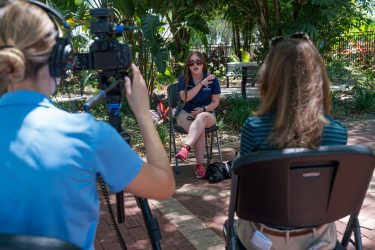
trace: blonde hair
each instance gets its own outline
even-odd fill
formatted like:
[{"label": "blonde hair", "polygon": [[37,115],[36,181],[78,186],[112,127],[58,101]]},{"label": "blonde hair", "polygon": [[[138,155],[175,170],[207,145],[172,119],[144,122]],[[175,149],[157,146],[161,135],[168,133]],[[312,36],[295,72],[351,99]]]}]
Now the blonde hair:
[{"label": "blonde hair", "polygon": [[327,122],[325,114],[331,114],[331,102],[328,76],[322,59],[318,51],[310,40],[287,38],[279,42],[271,49],[259,71],[259,77],[260,91],[262,102],[255,115],[261,115],[269,113],[274,113],[275,117],[273,128],[267,140],[271,144],[280,148],[289,147],[308,147],[312,148],[318,146],[320,141],[324,126]]},{"label": "blonde hair", "polygon": [[43,65],[47,63],[51,52],[56,40],[58,33],[53,22],[44,10],[37,6],[20,0],[10,1],[0,9],[0,96],[6,91],[9,84],[20,82],[27,77],[35,76],[37,70]]}]

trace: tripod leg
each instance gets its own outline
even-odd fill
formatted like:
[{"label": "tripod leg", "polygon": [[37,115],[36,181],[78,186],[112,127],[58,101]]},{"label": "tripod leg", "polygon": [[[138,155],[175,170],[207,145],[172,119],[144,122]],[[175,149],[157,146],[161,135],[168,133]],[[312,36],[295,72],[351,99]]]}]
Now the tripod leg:
[{"label": "tripod leg", "polygon": [[[97,179],[104,197],[110,218],[111,224],[113,228],[114,232],[114,234],[120,245],[121,249],[125,250],[127,249],[126,244],[122,236],[117,223],[116,222],[114,214],[111,205],[109,192],[103,178],[99,175],[98,174]],[[121,206],[117,205],[117,209],[122,209],[122,211],[124,211],[123,206],[123,202],[122,202]],[[120,193],[116,193],[116,196],[122,195],[122,201],[123,199],[123,192],[118,192]],[[123,217],[123,223],[125,219]]]},{"label": "tripod leg", "polygon": [[117,211],[118,223],[124,223],[125,221],[124,203],[124,195],[123,191],[116,193],[116,201]]},{"label": "tripod leg", "polygon": [[159,225],[156,219],[152,217],[151,211],[148,204],[147,199],[139,197],[135,197],[138,205],[140,207],[145,223],[148,233],[152,247],[155,250],[160,250],[161,248],[160,243],[161,235]]}]

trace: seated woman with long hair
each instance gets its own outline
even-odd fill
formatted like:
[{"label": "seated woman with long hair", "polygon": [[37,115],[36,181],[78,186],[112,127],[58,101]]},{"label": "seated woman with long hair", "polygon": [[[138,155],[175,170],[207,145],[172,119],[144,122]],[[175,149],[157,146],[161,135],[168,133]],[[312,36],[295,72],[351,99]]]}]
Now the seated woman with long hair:
[{"label": "seated woman with long hair", "polygon": [[[329,82],[322,58],[315,46],[305,33],[297,33],[291,36],[277,37],[271,40],[271,46],[259,73],[259,81],[261,100],[261,105],[255,113],[245,121],[242,129],[241,138],[240,154],[243,155],[250,152],[275,148],[304,147],[313,148],[323,145],[345,145],[347,141],[347,130],[331,116],[331,102]],[[315,244],[320,244],[321,249],[334,249],[336,242],[336,228],[334,222],[309,229],[297,228],[273,227],[240,219],[238,226],[238,236],[243,245],[248,249],[258,249],[251,240],[253,233],[258,230],[275,233],[264,233],[272,242],[272,249],[286,249],[290,250],[307,249]],[[283,237],[279,235],[285,235],[290,237]]]}]

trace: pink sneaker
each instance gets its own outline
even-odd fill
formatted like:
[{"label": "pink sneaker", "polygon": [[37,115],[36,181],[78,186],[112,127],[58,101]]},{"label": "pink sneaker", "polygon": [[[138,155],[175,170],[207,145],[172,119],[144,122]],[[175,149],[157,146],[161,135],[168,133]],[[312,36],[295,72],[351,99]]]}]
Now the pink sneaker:
[{"label": "pink sneaker", "polygon": [[182,161],[186,162],[187,160],[187,158],[189,154],[189,152],[186,146],[182,147],[180,151],[176,154],[176,157]]},{"label": "pink sneaker", "polygon": [[196,166],[195,170],[196,176],[198,179],[202,179],[206,177],[206,172],[205,168],[203,164],[200,164]]}]

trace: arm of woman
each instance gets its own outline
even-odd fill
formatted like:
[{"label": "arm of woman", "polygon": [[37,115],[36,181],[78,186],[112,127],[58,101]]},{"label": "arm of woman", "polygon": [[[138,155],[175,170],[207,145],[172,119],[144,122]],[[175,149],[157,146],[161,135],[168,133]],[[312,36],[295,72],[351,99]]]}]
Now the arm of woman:
[{"label": "arm of woman", "polygon": [[125,86],[127,99],[134,113],[143,138],[146,154],[147,162],[144,162],[139,173],[129,185],[125,190],[143,198],[163,199],[168,199],[173,195],[175,187],[175,182],[173,173],[168,156],[157,132],[149,112],[149,106],[148,91],[144,80],[138,69],[135,65],[132,65],[133,77],[133,84],[131,84],[130,79],[126,78]]},{"label": "arm of woman", "polygon": [[179,92],[180,98],[185,102],[187,102],[193,99],[199,92],[202,87],[208,85],[214,78],[215,80],[215,76],[211,74],[210,73],[207,77],[197,84],[194,87],[187,91],[186,100],[185,99],[185,91],[183,90]]},{"label": "arm of woman", "polygon": [[212,95],[211,103],[210,104],[206,106],[206,111],[210,111],[216,109],[220,103],[220,95],[218,94],[216,95]]},{"label": "arm of woman", "polygon": [[[185,96],[185,91],[183,90],[179,92],[180,97],[185,103],[193,99],[199,92],[203,85],[199,84],[198,84],[196,85],[192,88],[193,89],[188,90],[186,95]],[[186,96],[186,100],[185,98]]]}]

